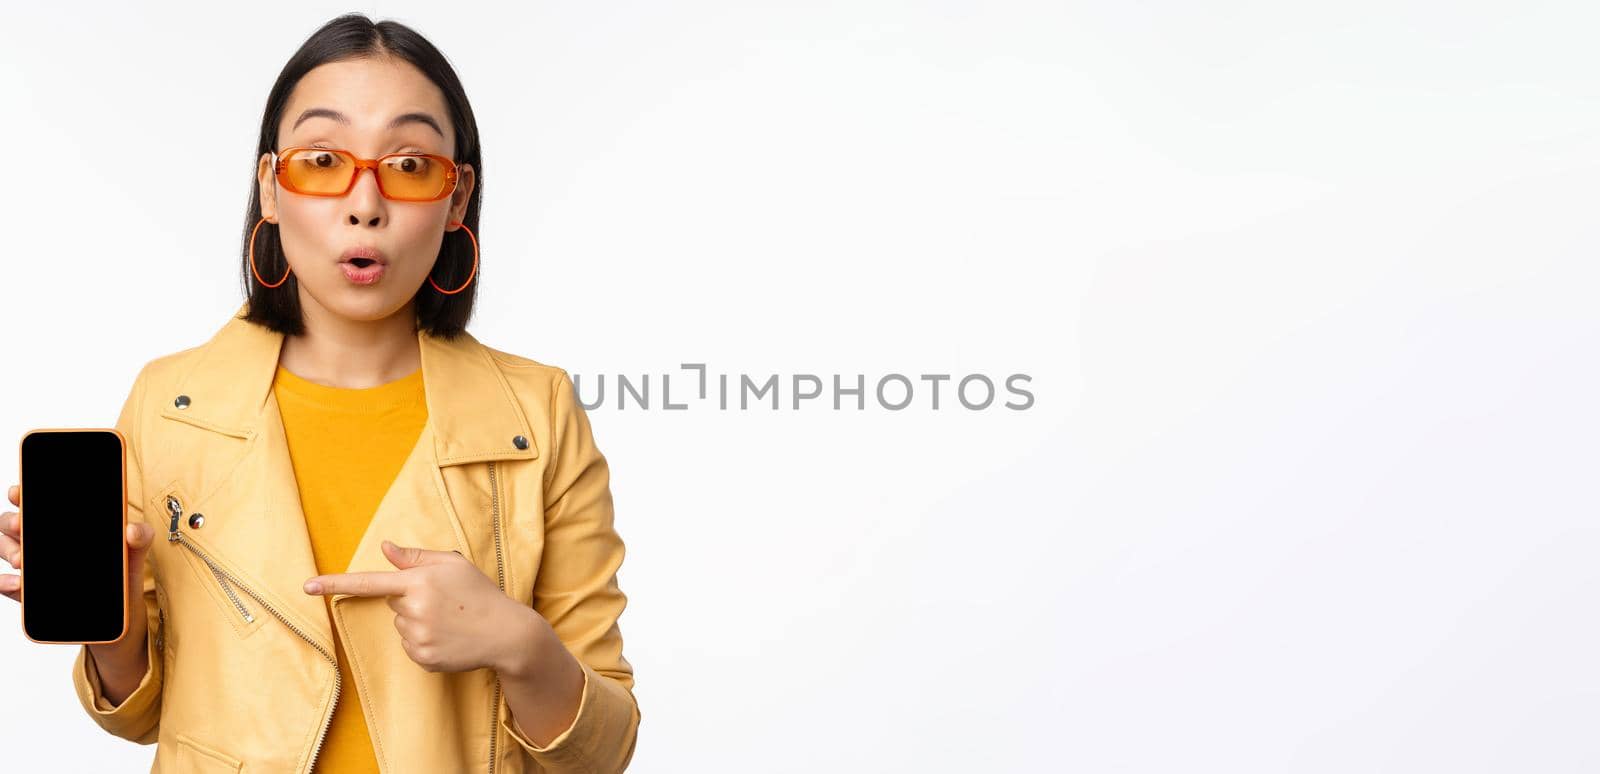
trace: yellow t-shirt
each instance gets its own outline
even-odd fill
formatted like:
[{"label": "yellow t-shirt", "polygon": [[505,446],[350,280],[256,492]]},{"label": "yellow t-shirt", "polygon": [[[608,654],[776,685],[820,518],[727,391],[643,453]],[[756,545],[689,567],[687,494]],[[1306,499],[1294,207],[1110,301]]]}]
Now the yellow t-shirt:
[{"label": "yellow t-shirt", "polygon": [[[418,440],[427,418],[424,386],[420,369],[405,377],[372,388],[354,389],[325,386],[300,377],[279,365],[273,387],[279,406],[318,574],[344,573],[373,515]],[[346,654],[335,630],[335,644],[344,686],[316,765],[319,772],[359,773],[379,771]]]}]

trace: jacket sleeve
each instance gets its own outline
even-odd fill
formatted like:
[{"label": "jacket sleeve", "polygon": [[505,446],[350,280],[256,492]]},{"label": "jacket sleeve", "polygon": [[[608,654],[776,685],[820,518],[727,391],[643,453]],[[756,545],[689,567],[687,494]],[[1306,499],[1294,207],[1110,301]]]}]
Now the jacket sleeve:
[{"label": "jacket sleeve", "polygon": [[[155,589],[153,563],[147,559],[144,566],[142,588],[146,611],[146,644],[149,666],[135,690],[118,705],[113,706],[104,695],[100,675],[87,645],[80,646],[73,668],[73,680],[79,701],[95,723],[111,734],[142,744],[151,744],[157,741],[161,703],[163,659],[156,645],[162,619]],[[141,419],[147,367],[138,376],[115,425],[124,436],[127,446],[125,475],[128,497],[128,523],[143,522],[143,482],[140,455]]]},{"label": "jacket sleeve", "polygon": [[628,602],[615,577],[625,555],[624,545],[614,527],[608,463],[595,444],[586,413],[578,402],[569,374],[562,371],[552,392],[552,458],[545,471],[545,553],[533,589],[533,606],[546,619],[583,668],[585,682],[579,709],[571,725],[546,745],[536,745],[506,714],[506,731],[547,773],[578,772],[601,774],[624,771],[632,757],[641,716],[633,691],[633,668],[622,655],[623,643],[617,620]]}]

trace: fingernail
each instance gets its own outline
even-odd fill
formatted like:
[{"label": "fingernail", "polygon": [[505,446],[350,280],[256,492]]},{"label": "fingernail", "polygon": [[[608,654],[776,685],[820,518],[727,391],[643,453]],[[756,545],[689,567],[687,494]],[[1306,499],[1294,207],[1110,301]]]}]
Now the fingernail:
[{"label": "fingernail", "polygon": [[320,594],[322,591],[322,586],[320,582],[312,580],[306,583],[304,588],[307,594]]}]

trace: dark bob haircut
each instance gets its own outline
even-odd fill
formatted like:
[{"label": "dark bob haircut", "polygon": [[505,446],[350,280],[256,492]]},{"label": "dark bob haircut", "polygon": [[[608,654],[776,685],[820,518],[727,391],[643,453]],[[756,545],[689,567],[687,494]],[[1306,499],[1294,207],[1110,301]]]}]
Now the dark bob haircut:
[{"label": "dark bob haircut", "polygon": [[[394,21],[374,22],[365,15],[352,13],[334,18],[311,35],[287,62],[270,91],[264,111],[258,145],[251,160],[252,190],[245,219],[241,257],[242,275],[248,299],[246,319],[291,336],[305,333],[296,277],[292,273],[282,285],[270,288],[261,284],[250,267],[250,237],[261,216],[261,191],[256,175],[262,155],[277,150],[278,128],[294,87],[311,70],[326,63],[369,57],[394,56],[415,66],[441,90],[454,128],[454,161],[473,166],[475,183],[462,221],[481,239],[478,220],[484,180],[478,130],[468,98],[453,68],[437,48],[413,29]],[[425,281],[414,298],[418,329],[449,340],[463,332],[471,316],[482,271],[480,265],[470,287],[451,295],[434,291]],[[441,287],[458,288],[473,272],[473,244],[467,233],[447,232],[431,275]],[[276,224],[263,223],[255,240],[255,257],[261,276],[271,281],[289,271]]]}]

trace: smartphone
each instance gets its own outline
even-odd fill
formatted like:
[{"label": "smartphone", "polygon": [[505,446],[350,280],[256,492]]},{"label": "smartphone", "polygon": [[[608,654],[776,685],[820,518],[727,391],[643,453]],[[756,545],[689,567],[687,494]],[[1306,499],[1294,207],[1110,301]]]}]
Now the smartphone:
[{"label": "smartphone", "polygon": [[126,441],[115,428],[36,429],[23,435],[20,446],[20,541],[22,556],[20,604],[25,636],[37,643],[101,644],[119,641],[129,629],[127,562],[125,539],[127,512],[125,468]]}]

